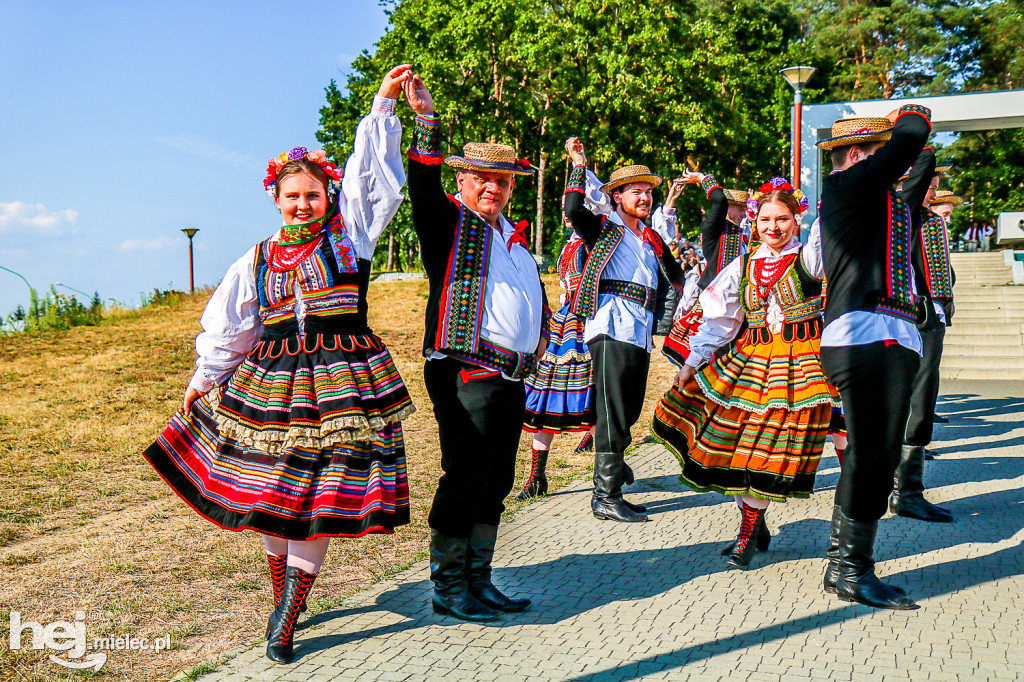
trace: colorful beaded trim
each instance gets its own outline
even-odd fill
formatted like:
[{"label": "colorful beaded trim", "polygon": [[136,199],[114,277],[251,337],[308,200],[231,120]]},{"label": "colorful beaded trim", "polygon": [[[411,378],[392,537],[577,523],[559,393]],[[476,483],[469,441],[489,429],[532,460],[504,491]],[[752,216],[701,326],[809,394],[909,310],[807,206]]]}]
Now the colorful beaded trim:
[{"label": "colorful beaded trim", "polygon": [[887,254],[886,291],[887,297],[896,303],[892,310],[909,309],[915,308],[915,299],[911,291],[911,257],[910,252],[911,222],[909,209],[895,190],[890,188],[888,192],[888,212],[889,228],[887,232],[888,245]]},{"label": "colorful beaded trim", "polygon": [[576,192],[585,193],[586,172],[584,166],[574,166],[567,181],[565,192]]},{"label": "colorful beaded trim", "polygon": [[459,217],[455,239],[446,273],[446,285],[440,303],[441,314],[436,335],[438,349],[442,348],[472,354],[477,352],[486,285],[487,268],[493,232],[486,223],[472,212],[466,212],[464,205],[452,197],[448,197],[459,208]]},{"label": "colorful beaded trim", "polygon": [[417,115],[414,120],[413,138],[412,143],[407,155],[410,159],[425,165],[441,165],[444,160],[444,155],[440,153],[440,118],[436,115]]},{"label": "colorful beaded trim", "polygon": [[573,300],[570,311],[582,319],[591,319],[596,314],[598,293],[598,284],[601,274],[624,235],[624,229],[602,216],[602,229],[588,259],[580,285]]},{"label": "colorful beaded trim", "polygon": [[713,175],[708,174],[704,176],[701,182],[702,189],[705,191],[707,198],[710,198],[710,193],[717,188],[721,189],[720,185]]},{"label": "colorful beaded trim", "polygon": [[927,209],[923,209],[926,213],[921,226],[924,255],[925,275],[932,298],[948,300],[953,298],[953,291],[948,239],[943,219],[935,213]]},{"label": "colorful beaded trim", "polygon": [[636,303],[648,310],[654,312],[657,300],[657,290],[630,281],[605,279],[599,282],[598,293],[614,295]]}]

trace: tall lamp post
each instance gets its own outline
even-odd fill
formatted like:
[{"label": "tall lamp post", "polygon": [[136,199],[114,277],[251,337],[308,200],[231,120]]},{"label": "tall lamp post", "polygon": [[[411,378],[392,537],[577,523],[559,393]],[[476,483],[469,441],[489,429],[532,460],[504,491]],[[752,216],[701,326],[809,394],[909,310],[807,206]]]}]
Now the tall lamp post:
[{"label": "tall lamp post", "polygon": [[816,71],[816,67],[804,66],[793,66],[781,69],[780,73],[794,90],[794,107],[792,119],[792,167],[791,182],[795,188],[800,188],[802,109],[802,88],[812,77]]},{"label": "tall lamp post", "polygon": [[183,228],[181,231],[189,238],[189,264],[190,286],[190,293],[194,293],[193,254],[193,236],[200,230],[197,228]]}]

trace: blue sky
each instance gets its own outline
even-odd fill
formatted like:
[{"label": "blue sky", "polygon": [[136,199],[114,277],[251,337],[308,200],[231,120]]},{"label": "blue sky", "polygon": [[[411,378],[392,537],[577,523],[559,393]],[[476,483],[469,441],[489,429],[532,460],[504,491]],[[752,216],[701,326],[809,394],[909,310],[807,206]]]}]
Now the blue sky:
[{"label": "blue sky", "polygon": [[[274,232],[280,217],[261,186],[267,159],[298,144],[313,149],[325,89],[332,77],[341,83],[354,56],[373,45],[386,30],[386,16],[376,0],[204,2],[0,0],[0,240],[0,265],[17,270],[41,293],[56,281],[126,303],[138,303],[140,291],[188,287],[187,239],[179,230],[196,226],[195,284],[216,284],[229,265],[253,244]],[[28,288],[16,277],[0,269],[0,316],[28,301]]]}]

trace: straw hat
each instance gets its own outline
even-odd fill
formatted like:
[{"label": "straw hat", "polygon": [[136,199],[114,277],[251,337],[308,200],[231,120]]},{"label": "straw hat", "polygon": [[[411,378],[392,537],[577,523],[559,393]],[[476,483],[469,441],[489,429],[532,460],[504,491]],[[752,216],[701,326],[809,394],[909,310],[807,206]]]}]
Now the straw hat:
[{"label": "straw hat", "polygon": [[750,194],[745,190],[728,189],[723,189],[729,204],[739,205],[745,207]]},{"label": "straw hat", "polygon": [[643,165],[631,165],[616,169],[611,175],[608,182],[600,188],[603,193],[610,194],[614,189],[627,184],[637,182],[645,182],[649,183],[654,187],[661,185],[663,178],[652,173],[648,167]]},{"label": "straw hat", "polygon": [[[949,163],[944,163],[936,166],[934,170],[934,175],[941,175],[947,172],[953,168],[953,164]],[[909,170],[902,176],[900,178],[898,182],[902,183],[908,179],[911,169],[907,169]]]},{"label": "straw hat", "polygon": [[836,120],[831,129],[831,137],[818,141],[817,146],[827,151],[839,147],[870,142],[890,140],[892,134],[893,124],[888,118],[868,117],[855,117]]},{"label": "straw hat", "polygon": [[952,204],[954,207],[959,206],[964,202],[964,199],[950,191],[946,190],[941,190],[936,193],[936,197],[932,202],[932,206],[939,204]]},{"label": "straw hat", "polygon": [[454,155],[446,158],[444,163],[458,170],[499,172],[520,175],[529,175],[535,173],[527,159],[517,159],[514,148],[505,144],[471,142],[464,145],[463,150],[463,156]]}]

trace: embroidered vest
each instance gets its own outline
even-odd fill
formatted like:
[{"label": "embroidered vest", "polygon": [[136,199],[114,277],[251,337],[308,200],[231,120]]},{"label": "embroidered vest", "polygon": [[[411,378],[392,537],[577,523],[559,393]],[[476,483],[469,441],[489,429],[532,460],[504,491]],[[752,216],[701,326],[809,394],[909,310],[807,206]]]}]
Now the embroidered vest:
[{"label": "embroidered vest", "polygon": [[357,261],[353,245],[339,213],[325,228],[317,247],[292,270],[276,271],[269,267],[272,239],[263,240],[257,249],[254,265],[254,273],[259,301],[259,314],[264,326],[264,338],[276,338],[297,334],[295,287],[300,287],[305,313],[305,333],[359,333],[366,329],[366,308],[365,293],[370,269],[368,261]]},{"label": "embroidered vest", "polygon": [[876,301],[875,311],[912,322],[918,322],[921,318],[920,300],[913,295],[911,288],[911,234],[912,224],[910,210],[897,192],[891,187],[888,191],[887,213],[889,225],[887,233],[886,265],[886,293]]},{"label": "embroidered vest", "polygon": [[435,350],[480,366],[499,370],[514,379],[522,379],[531,372],[534,356],[502,347],[482,338],[480,333],[483,317],[484,296],[488,277],[488,263],[493,241],[493,231],[483,220],[449,194],[449,199],[458,207],[459,215],[455,240],[445,272],[445,282],[439,304],[438,322],[435,335]]},{"label": "embroidered vest", "polygon": [[726,227],[720,238],[716,270],[716,275],[726,268],[735,258],[739,257],[743,249],[743,231],[740,226],[726,220]]},{"label": "embroidered vest", "polygon": [[921,235],[924,254],[925,276],[932,298],[944,303],[950,301],[953,297],[953,289],[947,232],[942,217],[924,207],[921,225]]},{"label": "embroidered vest", "polygon": [[592,319],[596,313],[598,297],[598,288],[600,276],[614,252],[624,237],[624,228],[610,221],[606,215],[600,218],[602,228],[594,247],[589,254],[584,270],[570,308],[571,312],[582,319]]},{"label": "embroidered vest", "polygon": [[744,273],[741,283],[741,300],[748,327],[745,337],[748,342],[768,342],[772,339],[767,320],[768,301],[773,295],[783,315],[782,330],[784,340],[819,338],[822,330],[823,282],[807,272],[797,251],[797,256],[773,287],[767,297],[762,297],[757,285],[756,270],[756,260],[749,254],[744,254]]}]

